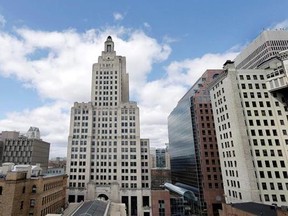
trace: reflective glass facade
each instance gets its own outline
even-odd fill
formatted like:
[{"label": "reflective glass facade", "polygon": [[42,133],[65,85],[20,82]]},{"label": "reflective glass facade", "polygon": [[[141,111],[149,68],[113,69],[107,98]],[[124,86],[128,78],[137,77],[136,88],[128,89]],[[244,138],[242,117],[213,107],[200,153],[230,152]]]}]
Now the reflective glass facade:
[{"label": "reflective glass facade", "polygon": [[173,183],[183,183],[197,188],[198,186],[196,163],[196,160],[192,127],[192,123],[190,110],[191,104],[190,99],[194,92],[193,86],[180,101],[171,113],[168,118],[169,149],[171,162],[171,178]]},{"label": "reflective glass facade", "polygon": [[224,198],[222,197],[223,193],[222,180],[217,141],[214,126],[213,114],[208,86],[223,70],[207,70],[202,76],[184,96],[178,103],[169,116],[168,121],[169,147],[171,162],[171,177],[172,183],[183,188],[193,191],[197,198],[197,202],[193,209],[193,213],[200,215],[218,215],[218,211],[213,212],[213,205],[221,203]]}]

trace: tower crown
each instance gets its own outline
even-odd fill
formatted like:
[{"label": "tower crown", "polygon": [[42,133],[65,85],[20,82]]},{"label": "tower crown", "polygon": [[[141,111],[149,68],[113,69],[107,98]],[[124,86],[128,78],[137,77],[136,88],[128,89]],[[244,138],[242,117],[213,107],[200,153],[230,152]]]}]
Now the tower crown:
[{"label": "tower crown", "polygon": [[104,48],[105,52],[113,52],[114,50],[114,43],[111,36],[108,36],[105,42],[105,47]]}]

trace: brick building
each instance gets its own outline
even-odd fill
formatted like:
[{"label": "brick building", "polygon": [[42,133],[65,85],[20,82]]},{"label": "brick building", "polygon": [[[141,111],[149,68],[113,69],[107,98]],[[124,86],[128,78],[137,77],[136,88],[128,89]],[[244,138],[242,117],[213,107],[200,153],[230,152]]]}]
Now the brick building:
[{"label": "brick building", "polygon": [[0,216],[12,215],[13,216],[30,215],[43,216],[49,213],[60,213],[64,209],[65,205],[66,188],[67,180],[67,175],[58,175],[40,176],[39,173],[40,168],[36,166],[24,165],[19,167],[15,166],[15,168],[12,163],[5,163],[2,167],[0,179]]}]

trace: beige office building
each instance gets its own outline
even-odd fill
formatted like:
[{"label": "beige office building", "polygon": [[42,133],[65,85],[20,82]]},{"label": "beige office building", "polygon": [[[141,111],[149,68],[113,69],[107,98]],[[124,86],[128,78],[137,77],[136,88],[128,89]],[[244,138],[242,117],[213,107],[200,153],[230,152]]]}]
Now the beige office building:
[{"label": "beige office building", "polygon": [[40,139],[40,135],[39,128],[37,133],[32,134],[31,129],[36,129],[31,127],[26,134],[29,136],[22,135],[18,132],[12,131],[2,131],[1,135],[2,143],[0,139],[0,165],[3,163],[9,162],[17,164],[35,164],[39,163],[44,172],[48,169],[48,164],[50,148],[50,143],[44,141]]},{"label": "beige office building", "polygon": [[277,78],[282,77],[286,74],[283,62],[278,59],[270,62],[266,70],[262,69],[236,69],[234,63],[230,61],[226,62],[224,66],[224,71],[211,88],[210,94],[213,107],[214,119],[220,157],[226,203],[244,202],[251,201],[269,204],[275,203],[279,206],[283,205],[287,205],[288,197],[287,191],[288,189],[288,157],[287,153],[288,149],[288,118],[287,99],[286,99],[288,83],[284,83],[276,88],[270,85],[271,78],[271,74],[274,74],[272,79],[279,81]]}]

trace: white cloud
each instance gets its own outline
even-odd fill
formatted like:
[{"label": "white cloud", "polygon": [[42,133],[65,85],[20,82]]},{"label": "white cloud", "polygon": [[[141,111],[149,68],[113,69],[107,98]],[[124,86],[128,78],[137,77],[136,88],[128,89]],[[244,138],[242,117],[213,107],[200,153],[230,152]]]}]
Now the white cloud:
[{"label": "white cloud", "polygon": [[118,12],[114,12],[116,13],[113,13],[114,20],[116,21],[123,20],[124,19],[124,15]]},{"label": "white cloud", "polygon": [[150,24],[146,22],[143,23],[144,27],[149,28],[151,28]]},{"label": "white cloud", "polygon": [[6,23],[6,21],[3,15],[0,14],[0,27],[4,27]]},{"label": "white cloud", "polygon": [[17,113],[13,112],[7,114],[6,118],[0,120],[0,130],[15,130],[23,132],[27,131],[30,126],[35,126],[40,128],[43,140],[51,141],[51,156],[66,156],[66,150],[69,126],[70,109],[74,101],[85,102],[90,101],[90,89],[92,64],[96,62],[104,47],[104,42],[109,34],[111,35],[115,44],[115,49],[118,55],[126,56],[127,62],[127,71],[130,77],[130,91],[132,98],[138,101],[141,115],[141,137],[150,138],[152,146],[162,146],[168,141],[167,130],[167,117],[177,102],[206,69],[213,68],[222,68],[223,63],[228,59],[234,59],[236,52],[229,52],[222,54],[207,54],[199,58],[172,62],[165,69],[167,74],[159,80],[147,81],[147,77],[152,73],[154,64],[166,61],[172,50],[165,38],[164,43],[160,43],[155,39],[146,35],[143,31],[118,27],[110,27],[103,30],[93,29],[80,33],[72,29],[59,32],[47,32],[24,28],[17,29],[15,35],[0,30],[0,45],[4,51],[0,56],[0,75],[15,77],[22,81],[23,85],[34,88],[42,98],[52,100],[51,104]]},{"label": "white cloud", "polygon": [[8,113],[5,119],[0,120],[0,131],[19,131],[22,135],[22,133],[26,133],[30,126],[34,126],[40,128],[41,138],[45,141],[50,142],[50,149],[51,153],[50,156],[62,156],[66,155],[67,144],[69,127],[70,115],[69,113],[71,104],[60,102],[54,102],[56,103],[46,105],[30,110],[25,110],[21,112],[14,112]]},{"label": "white cloud", "polygon": [[166,69],[167,75],[165,78],[149,82],[146,82],[139,92],[139,103],[141,110],[140,114],[141,124],[141,133],[143,137],[150,137],[152,145],[157,146],[163,145],[168,142],[168,137],[167,120],[169,115],[177,103],[188,90],[200,77],[207,69],[221,69],[226,60],[235,58],[238,53],[236,52],[229,52],[221,54],[206,54],[200,58],[188,59],[181,61],[175,61],[169,64]]},{"label": "white cloud", "polygon": [[226,52],[228,53],[219,54],[215,54],[209,53],[204,55],[200,58],[191,59],[187,59],[182,61],[177,61],[173,62],[167,67],[167,71],[168,75],[167,82],[172,83],[181,83],[190,86],[197,81],[197,80],[204,71],[208,69],[221,69],[226,60],[233,60],[236,56],[239,53],[235,52]]},{"label": "white cloud", "polygon": [[[134,98],[137,97],[136,89],[144,85],[154,63],[163,61],[169,56],[171,49],[168,44],[160,44],[153,38],[147,36],[142,31],[127,29],[120,27],[112,27],[101,31],[94,29],[81,33],[71,29],[59,32],[55,32],[36,31],[32,29],[24,28],[17,29],[15,35],[0,30],[0,46],[6,51],[1,53],[0,58],[0,75],[14,77],[21,81],[24,85],[35,89],[42,98],[51,100],[55,102],[63,104],[62,109],[58,108],[57,113],[63,118],[69,119],[69,113],[61,109],[69,110],[74,101],[85,102],[90,101],[90,89],[92,64],[96,62],[98,57],[104,48],[104,42],[108,35],[112,35],[118,55],[123,55],[127,57],[127,70],[130,75],[131,91]],[[17,130],[24,132],[32,125],[40,128],[44,140],[51,141],[52,145],[65,146],[67,143],[68,131],[68,127],[65,121],[50,118],[51,113],[49,112],[53,106],[49,105],[29,110],[17,113],[9,113],[5,119],[0,120],[0,128],[3,130]],[[62,134],[57,134],[50,126],[42,123],[42,121],[55,126]],[[62,131],[64,126],[67,131]],[[34,119],[30,116],[38,116]],[[66,151],[61,153],[66,155]]]},{"label": "white cloud", "polygon": [[121,50],[121,55],[126,56],[127,66],[127,70],[129,74],[130,82],[130,92],[132,92],[132,96],[139,91],[141,91],[141,87],[146,83],[147,76],[152,72],[152,67],[154,63],[158,63],[163,61],[167,59],[171,52],[171,47],[167,44],[160,44],[154,39],[148,36],[142,31],[135,31],[126,41],[122,40],[117,42],[116,48],[117,49]]}]

